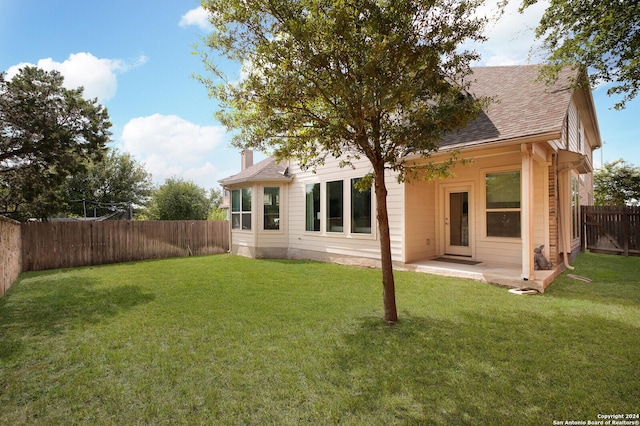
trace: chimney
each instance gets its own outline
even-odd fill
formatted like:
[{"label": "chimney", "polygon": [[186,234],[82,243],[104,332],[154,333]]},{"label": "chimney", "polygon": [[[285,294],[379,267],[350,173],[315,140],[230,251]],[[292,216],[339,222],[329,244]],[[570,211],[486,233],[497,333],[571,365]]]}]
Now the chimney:
[{"label": "chimney", "polygon": [[243,171],[249,167],[253,166],[253,151],[249,149],[246,149],[242,151],[241,156],[242,157],[241,162],[241,171]]}]

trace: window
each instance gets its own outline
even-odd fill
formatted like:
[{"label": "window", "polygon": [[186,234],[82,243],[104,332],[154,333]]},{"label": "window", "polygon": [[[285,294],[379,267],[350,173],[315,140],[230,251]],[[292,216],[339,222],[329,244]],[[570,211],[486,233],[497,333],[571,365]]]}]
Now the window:
[{"label": "window", "polygon": [[572,238],[575,239],[580,238],[580,191],[579,178],[573,174],[571,177],[571,200],[572,222]]},{"label": "window", "polygon": [[320,231],[320,184],[318,183],[306,185],[305,203],[306,207],[305,212],[305,231]]},{"label": "window", "polygon": [[327,182],[326,186],[327,218],[327,232],[343,232],[344,228],[343,217],[344,208],[343,197],[343,181],[334,181],[332,182]]},{"label": "window", "polygon": [[232,212],[231,216],[232,222],[232,229],[236,229],[251,230],[251,188],[243,188],[240,190],[232,190]]},{"label": "window", "polygon": [[490,237],[505,237],[520,238],[521,234],[520,207],[520,171],[514,171],[512,172],[488,173],[486,176],[486,235]]},{"label": "window", "polygon": [[264,187],[264,199],[263,203],[264,215],[264,230],[280,230],[280,214],[279,193],[280,187]]},{"label": "window", "polygon": [[351,180],[351,232],[354,233],[371,234],[372,219],[371,214],[371,188],[361,192],[358,188],[354,187],[360,179],[356,178]]}]

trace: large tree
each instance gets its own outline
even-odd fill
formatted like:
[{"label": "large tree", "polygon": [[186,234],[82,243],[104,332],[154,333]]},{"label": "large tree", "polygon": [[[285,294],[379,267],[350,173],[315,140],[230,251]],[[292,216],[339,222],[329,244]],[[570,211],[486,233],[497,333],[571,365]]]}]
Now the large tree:
[{"label": "large tree", "polygon": [[611,162],[606,162],[602,168],[594,171],[594,196],[596,205],[605,206],[623,206],[627,205],[634,206],[640,205],[640,168],[634,166],[621,159]]},{"label": "large tree", "polygon": [[211,208],[211,204],[212,200],[207,196],[206,190],[193,182],[174,177],[166,180],[154,193],[151,199],[148,215],[150,219],[159,220],[206,220]]},{"label": "large tree", "polygon": [[[623,99],[614,106],[618,109],[624,108],[626,102],[636,97],[640,88],[640,3],[636,0],[551,0],[536,30],[536,36],[542,40],[543,46],[548,52],[545,66],[542,70],[543,75],[552,79],[556,78],[559,72],[565,65],[588,67],[592,84],[614,83],[608,90],[608,95],[623,95]],[[522,10],[538,2],[540,0],[522,0]]]},{"label": "large tree", "polygon": [[111,126],[106,109],[95,100],[84,100],[82,88],[72,90],[64,88],[62,75],[55,71],[48,72],[34,67],[24,67],[10,81],[0,74],[0,203],[0,213],[22,218],[33,215],[43,218],[59,209],[61,202],[59,189],[67,177],[84,169],[86,162],[101,158],[111,134],[108,130]]},{"label": "large tree", "polygon": [[151,174],[128,153],[122,153],[115,149],[110,149],[108,153],[102,160],[88,163],[85,171],[79,172],[68,178],[64,185],[64,197],[68,204],[67,212],[76,215],[95,215],[102,216],[116,211],[138,206],[144,206],[152,193],[153,187]]},{"label": "large tree", "polygon": [[407,154],[428,155],[437,149],[443,134],[463,126],[478,114],[485,101],[465,94],[471,78],[470,62],[477,59],[477,53],[464,50],[460,45],[466,41],[483,41],[482,31],[485,21],[474,14],[480,0],[206,0],[202,4],[210,14],[214,30],[204,42],[219,55],[243,64],[242,78],[228,76],[217,67],[207,52],[203,52],[205,63],[213,74],[213,78],[202,78],[212,96],[218,99],[221,107],[218,117],[225,126],[236,130],[233,142],[238,147],[260,149],[277,157],[297,160],[304,167],[316,167],[328,156],[339,157],[343,166],[351,165],[354,159],[369,159],[368,178],[360,181],[375,188],[383,281],[384,317],[390,323],[397,322],[397,314],[391,254],[385,177],[388,170],[396,171],[399,181],[407,177]]}]

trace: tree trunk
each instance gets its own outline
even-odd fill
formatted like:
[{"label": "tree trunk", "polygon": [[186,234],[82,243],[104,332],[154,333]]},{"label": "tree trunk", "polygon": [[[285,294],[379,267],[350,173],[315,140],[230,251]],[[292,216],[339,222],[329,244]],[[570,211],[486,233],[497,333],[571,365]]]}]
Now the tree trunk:
[{"label": "tree trunk", "polygon": [[378,224],[380,239],[382,276],[383,280],[384,319],[391,324],[396,323],[398,320],[395,296],[395,287],[392,262],[390,236],[387,203],[387,191],[385,181],[385,172],[384,165],[374,165],[374,183]]}]

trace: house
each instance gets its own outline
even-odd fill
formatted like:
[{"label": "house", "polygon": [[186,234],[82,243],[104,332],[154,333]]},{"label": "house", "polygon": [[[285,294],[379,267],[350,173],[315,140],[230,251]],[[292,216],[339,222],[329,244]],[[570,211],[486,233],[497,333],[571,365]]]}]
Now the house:
[{"label": "house", "polygon": [[[388,205],[393,261],[396,268],[466,276],[516,287],[524,284],[542,290],[568,266],[579,250],[581,236],[579,206],[593,202],[592,151],[602,146],[591,90],[571,87],[568,81],[582,74],[568,70],[563,71],[554,86],[538,81],[538,66],[474,67],[472,95],[492,96],[496,101],[480,116],[459,132],[445,137],[438,152],[431,156],[430,161],[443,161],[455,150],[470,163],[453,166],[454,177],[432,181],[418,179],[398,184],[393,173],[387,176]],[[278,164],[271,157],[252,165],[252,152],[245,151],[242,172],[219,181],[230,195],[231,253],[258,258],[301,258],[370,266],[379,266],[380,251],[375,214],[375,196],[354,189],[354,183],[372,170],[366,159],[355,163],[355,168],[340,168],[338,159],[328,161],[314,173],[300,168],[294,161]],[[534,247],[544,246],[543,254],[553,264],[550,270],[535,270]],[[415,162],[426,161],[415,155]]]}]

